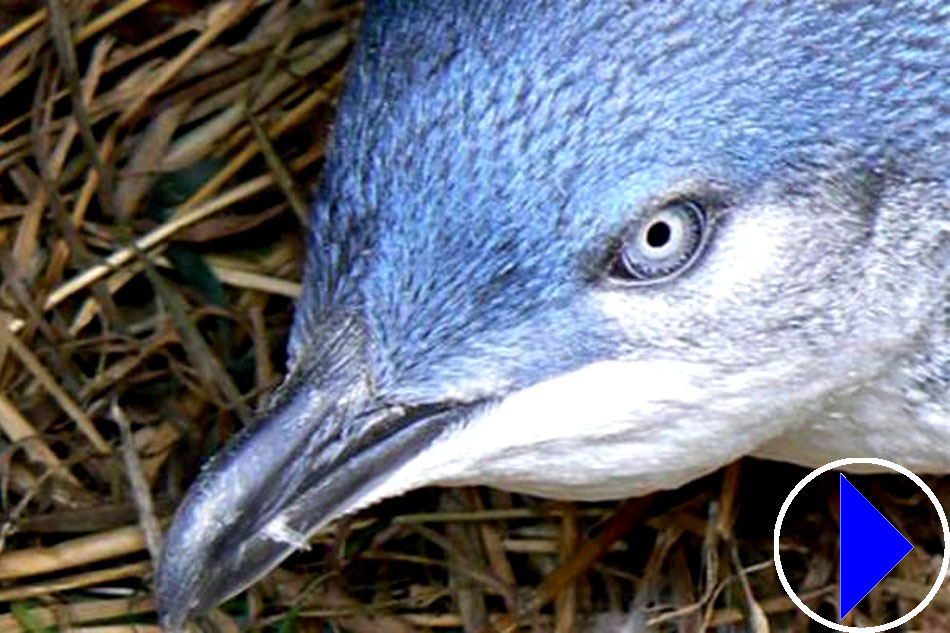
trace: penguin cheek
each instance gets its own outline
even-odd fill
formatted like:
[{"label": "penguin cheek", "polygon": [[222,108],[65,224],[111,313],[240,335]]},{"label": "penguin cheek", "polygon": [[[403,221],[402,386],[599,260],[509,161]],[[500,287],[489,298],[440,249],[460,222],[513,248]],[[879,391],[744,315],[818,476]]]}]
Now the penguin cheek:
[{"label": "penguin cheek", "polygon": [[[783,418],[756,415],[745,392],[749,387],[767,384],[766,375],[734,374],[723,378],[711,365],[675,359],[658,359],[647,361],[599,361],[516,392],[485,408],[454,433],[442,437],[440,447],[425,456],[427,460],[439,459],[426,465],[424,471],[438,483],[486,483],[504,489],[570,499],[597,499],[621,497],[680,485],[750,451],[785,428]],[[705,446],[701,456],[694,448],[699,445]]]},{"label": "penguin cheek", "polygon": [[730,214],[719,229],[704,261],[699,269],[695,285],[692,289],[707,302],[713,304],[721,302],[731,303],[737,298],[742,298],[746,301],[754,300],[764,290],[776,288],[776,280],[780,281],[799,248],[796,242],[801,233],[782,209],[768,208],[737,209]]},{"label": "penguin cheek", "polygon": [[780,304],[790,270],[803,265],[803,251],[798,241],[803,234],[785,209],[761,206],[730,209],[718,224],[702,257],[686,274],[655,286],[599,289],[594,292],[594,303],[605,319],[620,329],[631,349],[668,349],[673,352],[688,342],[702,344],[706,332],[721,334],[733,331],[739,315],[764,315]]}]

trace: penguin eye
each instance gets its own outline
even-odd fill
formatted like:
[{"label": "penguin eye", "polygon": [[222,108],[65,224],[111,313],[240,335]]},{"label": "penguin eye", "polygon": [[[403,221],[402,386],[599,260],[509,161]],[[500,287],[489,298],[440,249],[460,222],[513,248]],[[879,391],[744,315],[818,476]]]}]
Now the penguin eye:
[{"label": "penguin eye", "polygon": [[643,218],[626,230],[614,254],[610,272],[610,278],[632,285],[648,285],[671,279],[687,270],[700,255],[707,241],[709,225],[706,212],[699,204],[687,201],[673,203]]}]

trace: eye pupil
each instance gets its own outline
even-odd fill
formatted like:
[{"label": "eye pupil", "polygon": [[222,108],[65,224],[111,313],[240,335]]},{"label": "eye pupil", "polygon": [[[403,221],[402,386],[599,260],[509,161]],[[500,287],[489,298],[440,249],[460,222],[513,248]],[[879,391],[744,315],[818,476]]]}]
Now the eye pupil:
[{"label": "eye pupil", "polygon": [[612,255],[612,262],[609,274],[615,279],[628,284],[639,285],[658,283],[673,278],[689,268],[703,251],[710,229],[705,209],[693,201],[679,201],[665,206],[649,214],[626,229]]},{"label": "eye pupil", "polygon": [[658,221],[651,225],[648,229],[646,235],[646,240],[648,245],[653,248],[661,248],[669,242],[671,235],[671,228],[666,222]]}]

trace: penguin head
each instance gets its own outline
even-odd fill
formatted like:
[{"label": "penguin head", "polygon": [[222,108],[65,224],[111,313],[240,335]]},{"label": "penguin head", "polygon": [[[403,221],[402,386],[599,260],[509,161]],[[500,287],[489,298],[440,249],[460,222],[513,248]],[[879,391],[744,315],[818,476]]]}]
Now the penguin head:
[{"label": "penguin head", "polygon": [[[334,518],[422,485],[480,484],[565,499],[619,498],[677,486],[763,447],[781,453],[781,440],[884,375],[927,337],[947,288],[947,168],[936,157],[950,150],[948,121],[932,115],[947,104],[948,70],[938,54],[941,24],[900,8],[682,3],[676,7],[590,2],[563,7],[461,2],[451,7],[388,3],[369,5],[312,214],[303,292],[291,335],[288,377],[259,415],[260,420],[209,465],[183,502],[170,532],[158,579],[158,593],[168,628],[248,586]],[[815,460],[801,449],[781,454],[795,461]]]}]

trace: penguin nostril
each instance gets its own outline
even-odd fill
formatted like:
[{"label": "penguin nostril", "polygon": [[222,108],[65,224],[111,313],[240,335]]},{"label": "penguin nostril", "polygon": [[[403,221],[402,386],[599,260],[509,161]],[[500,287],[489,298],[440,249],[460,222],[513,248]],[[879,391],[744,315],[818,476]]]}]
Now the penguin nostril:
[{"label": "penguin nostril", "polygon": [[660,248],[664,246],[669,242],[671,235],[671,227],[665,222],[655,222],[647,231],[646,236],[646,240],[649,246],[655,248]]}]

